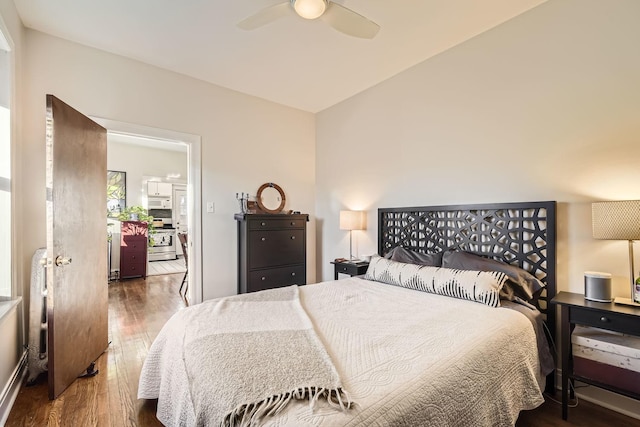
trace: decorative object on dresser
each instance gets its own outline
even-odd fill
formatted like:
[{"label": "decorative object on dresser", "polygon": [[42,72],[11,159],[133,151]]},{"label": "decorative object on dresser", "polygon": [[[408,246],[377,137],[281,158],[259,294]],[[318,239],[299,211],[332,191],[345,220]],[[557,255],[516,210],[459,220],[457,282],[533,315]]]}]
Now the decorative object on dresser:
[{"label": "decorative object on dresser", "polygon": [[[616,377],[629,377],[628,373],[618,371],[615,375],[604,379],[599,375],[593,375],[593,370],[584,365],[593,365],[593,363],[581,361],[576,364],[575,355],[571,344],[575,326],[579,325],[617,332],[619,339],[624,334],[640,337],[640,308],[612,303],[604,303],[585,300],[582,294],[561,292],[552,299],[551,303],[560,306],[561,317],[560,324],[561,338],[562,398],[562,417],[565,421],[568,416],[568,405],[570,389],[570,383],[576,380],[636,399],[640,401],[640,394],[631,387],[627,387],[627,382],[616,382]],[[631,361],[627,355],[624,365],[631,366]],[[616,369],[600,366],[612,372]],[[618,370],[624,371],[619,365]],[[593,349],[587,352],[593,353]],[[637,350],[633,351],[637,354]]]},{"label": "decorative object on dresser", "polygon": [[145,222],[151,225],[153,221],[153,218],[144,207],[140,206],[131,206],[122,210],[122,212],[118,215],[117,219],[120,221],[140,221]]},{"label": "decorative object on dresser", "polygon": [[276,214],[281,213],[285,206],[286,200],[285,194],[281,187],[274,183],[265,183],[259,187],[256,196],[256,200],[257,208],[262,212],[272,214]]},{"label": "decorative object on dresser", "polygon": [[146,222],[136,221],[122,221],[121,226],[120,268],[120,279],[139,277],[146,278],[147,270],[147,253],[148,227]]},{"label": "decorative object on dresser", "polygon": [[[240,208],[240,213],[247,214],[263,213],[264,214],[281,214],[284,208],[286,201],[286,197],[282,188],[277,184],[269,182],[261,185],[258,190],[254,201],[250,200],[250,194],[244,192],[236,193],[236,199],[238,200]],[[292,213],[290,210],[288,213]]]},{"label": "decorative object on dresser", "polygon": [[640,239],[640,200],[630,200],[626,201],[614,201],[598,202],[592,203],[592,217],[593,237],[597,239],[612,240],[627,240],[629,248],[630,282],[630,298],[615,297],[614,302],[620,304],[635,305],[640,306],[639,301],[634,302],[635,298],[634,286],[635,282],[634,278],[635,271],[634,266],[633,241]]},{"label": "decorative object on dresser", "polygon": [[249,202],[249,193],[246,193],[242,192],[240,193],[236,193],[236,198],[238,201],[240,209],[240,213],[256,213],[254,212],[249,212],[248,204]]},{"label": "decorative object on dresser", "polygon": [[294,284],[302,285],[306,284],[306,224],[308,220],[308,214],[288,214],[276,215],[254,214],[237,214],[233,217],[237,222],[238,244],[238,293],[244,293],[286,286]]},{"label": "decorative object on dresser", "polygon": [[341,230],[348,230],[349,232],[350,249],[349,254],[349,262],[354,262],[359,261],[358,259],[353,257],[352,246],[352,232],[355,230],[366,230],[366,212],[362,211],[341,210],[340,213],[340,217],[339,221]]}]

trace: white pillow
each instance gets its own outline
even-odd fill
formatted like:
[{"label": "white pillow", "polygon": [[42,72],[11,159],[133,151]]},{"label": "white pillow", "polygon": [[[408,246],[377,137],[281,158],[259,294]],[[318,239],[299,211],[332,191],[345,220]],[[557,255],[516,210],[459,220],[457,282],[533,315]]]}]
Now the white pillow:
[{"label": "white pillow", "polygon": [[441,295],[478,302],[493,307],[500,307],[500,291],[507,279],[506,275],[501,272],[485,272],[469,270],[461,270],[402,263],[383,258],[375,255],[371,260],[366,274],[363,278],[370,280]]}]

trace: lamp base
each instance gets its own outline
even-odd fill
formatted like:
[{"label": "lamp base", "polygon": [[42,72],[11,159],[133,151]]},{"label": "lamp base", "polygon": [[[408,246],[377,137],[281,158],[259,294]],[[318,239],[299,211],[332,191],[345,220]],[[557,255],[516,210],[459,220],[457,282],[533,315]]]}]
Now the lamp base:
[{"label": "lamp base", "polygon": [[637,303],[635,302],[631,299],[629,298],[617,297],[614,299],[614,303],[616,304],[627,305],[631,306],[640,307],[640,303]]}]

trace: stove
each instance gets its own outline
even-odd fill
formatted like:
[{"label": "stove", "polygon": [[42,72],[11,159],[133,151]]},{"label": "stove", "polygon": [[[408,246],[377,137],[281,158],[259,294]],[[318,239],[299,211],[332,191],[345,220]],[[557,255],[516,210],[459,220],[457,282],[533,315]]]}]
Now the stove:
[{"label": "stove", "polygon": [[[155,232],[149,235],[148,261],[173,260],[177,259],[176,252],[176,230],[169,224],[164,224],[164,227],[155,227]],[[153,240],[153,245],[150,244]]]}]

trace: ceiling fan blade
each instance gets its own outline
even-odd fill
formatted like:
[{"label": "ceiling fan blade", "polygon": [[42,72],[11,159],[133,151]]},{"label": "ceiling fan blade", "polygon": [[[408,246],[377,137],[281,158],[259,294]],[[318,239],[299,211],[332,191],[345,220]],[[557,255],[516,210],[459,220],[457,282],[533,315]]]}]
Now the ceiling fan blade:
[{"label": "ceiling fan blade", "polygon": [[272,22],[286,15],[291,12],[290,1],[285,1],[285,2],[270,6],[244,19],[236,24],[238,27],[244,30],[253,30]]},{"label": "ceiling fan blade", "polygon": [[345,34],[359,38],[372,39],[378,32],[380,28],[379,25],[365,17],[339,4],[329,1],[327,10],[321,18],[335,29]]}]

